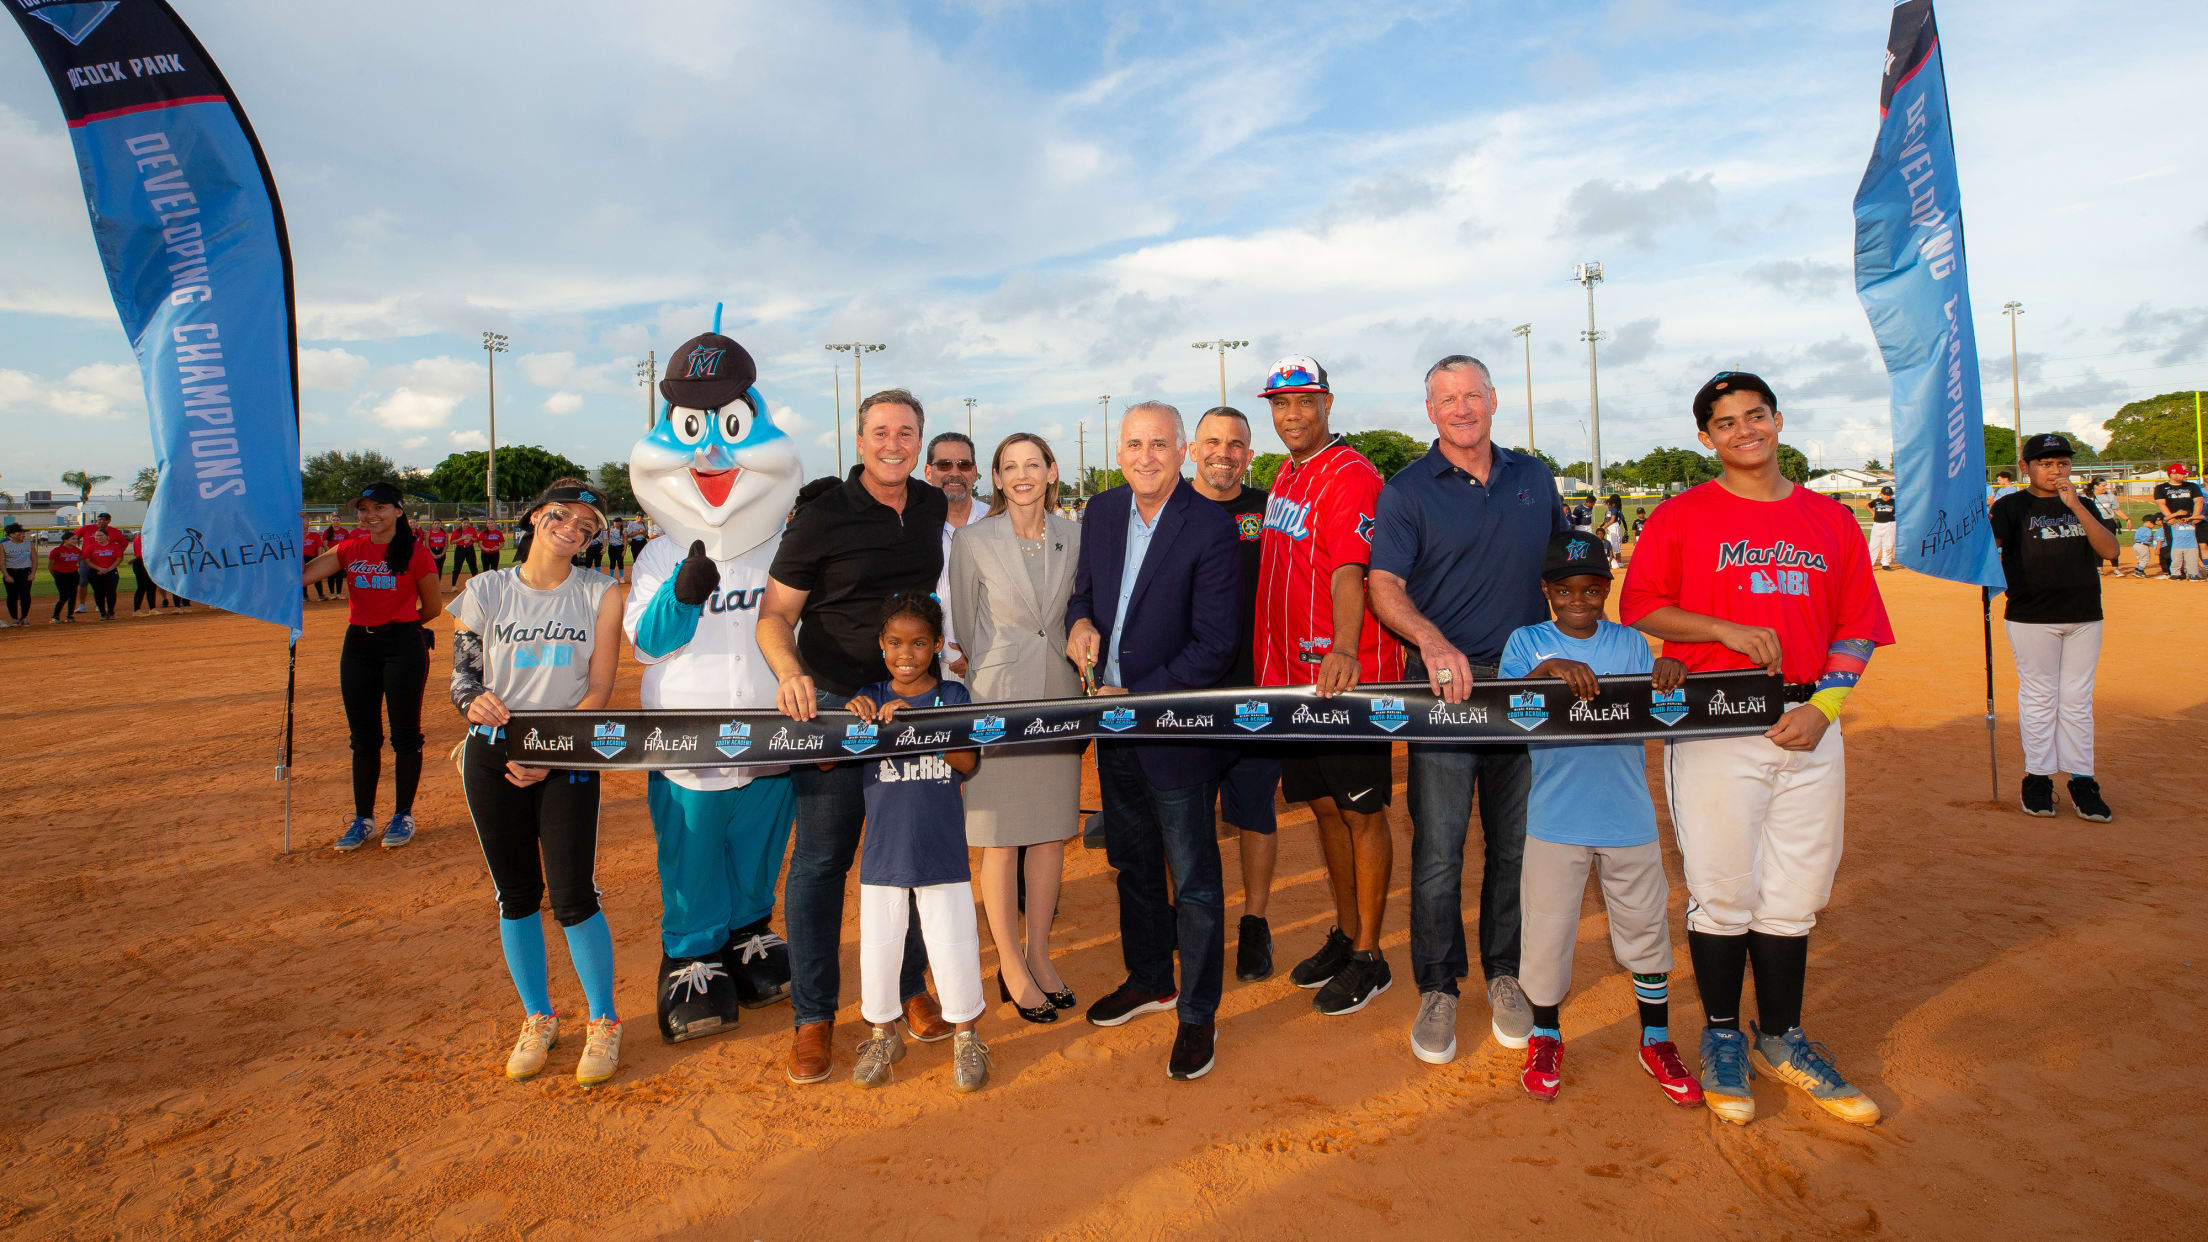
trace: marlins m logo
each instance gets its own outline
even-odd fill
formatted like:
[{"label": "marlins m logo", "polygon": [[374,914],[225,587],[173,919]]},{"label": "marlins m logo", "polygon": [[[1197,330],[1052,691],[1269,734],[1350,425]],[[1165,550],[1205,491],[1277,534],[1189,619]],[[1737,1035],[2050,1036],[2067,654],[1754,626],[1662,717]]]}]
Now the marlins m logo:
[{"label": "marlins m logo", "polygon": [[73,46],[79,46],[118,6],[118,0],[92,0],[92,2],[50,4],[37,7],[26,6],[30,14],[45,22]]},{"label": "marlins m logo", "polygon": [[1103,712],[1098,721],[1103,728],[1116,732],[1121,732],[1133,727],[1136,722],[1134,710],[1127,708],[1112,708]]},{"label": "marlins m logo", "polygon": [[1376,697],[1371,700],[1368,715],[1371,724],[1387,732],[1392,733],[1404,727],[1409,721],[1404,699],[1400,697]]},{"label": "marlins m logo", "polygon": [[720,347],[706,348],[702,347],[694,350],[690,356],[687,372],[684,378],[713,378],[717,376],[726,351]]},{"label": "marlins m logo", "polygon": [[1651,691],[1650,714],[1667,727],[1674,726],[1690,712],[1684,687],[1669,691]]},{"label": "marlins m logo", "polygon": [[1253,733],[1266,729],[1272,722],[1269,704],[1261,700],[1250,700],[1236,705],[1234,709],[1234,722],[1239,728]]},{"label": "marlins m logo", "polygon": [[1508,700],[1508,718],[1515,724],[1529,732],[1539,727],[1549,717],[1545,705],[1545,694],[1529,691],[1512,693]]},{"label": "marlins m logo", "polygon": [[733,758],[749,748],[751,744],[751,725],[747,722],[726,722],[719,726],[716,747],[725,757]]},{"label": "marlins m logo", "polygon": [[1005,732],[1005,719],[1000,715],[985,715],[974,720],[969,729],[969,741],[985,745],[1001,740]]},{"label": "marlins m logo", "polygon": [[845,750],[851,753],[861,753],[875,746],[878,741],[878,730],[874,724],[855,723],[846,726],[842,745]]},{"label": "marlins m logo", "polygon": [[624,725],[618,722],[608,721],[597,724],[593,732],[592,749],[605,758],[611,759],[625,749],[626,743]]}]

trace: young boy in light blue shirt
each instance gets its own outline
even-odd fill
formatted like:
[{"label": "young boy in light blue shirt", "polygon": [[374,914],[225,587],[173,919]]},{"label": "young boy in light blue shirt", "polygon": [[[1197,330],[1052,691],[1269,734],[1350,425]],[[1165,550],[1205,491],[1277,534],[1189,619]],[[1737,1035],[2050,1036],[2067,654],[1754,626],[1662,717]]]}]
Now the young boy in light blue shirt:
[{"label": "young boy in light blue shirt", "polygon": [[2164,538],[2160,514],[2151,513],[2144,516],[2134,531],[2133,540],[2135,557],[2134,578],[2147,578],[2147,568],[2158,556],[2158,549]]}]

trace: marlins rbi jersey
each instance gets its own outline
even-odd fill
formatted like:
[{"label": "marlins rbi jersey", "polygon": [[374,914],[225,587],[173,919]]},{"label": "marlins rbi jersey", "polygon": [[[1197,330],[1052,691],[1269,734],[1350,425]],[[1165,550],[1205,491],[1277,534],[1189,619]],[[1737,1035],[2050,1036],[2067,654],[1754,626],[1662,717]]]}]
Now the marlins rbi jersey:
[{"label": "marlins rbi jersey", "polygon": [[[1270,686],[1311,684],[1333,644],[1332,575],[1345,564],[1368,565],[1376,508],[1384,481],[1370,462],[1339,436],[1300,465],[1291,459],[1282,464],[1270,488],[1263,524],[1253,647],[1256,684]],[[1357,654],[1362,681],[1401,681],[1406,663],[1402,645],[1374,619],[1367,604],[1363,617]]]},{"label": "marlins rbi jersey", "polygon": [[[768,582],[768,570],[783,538],[780,533],[739,557],[716,562],[720,577],[719,587],[703,606],[689,641],[669,654],[657,658],[638,648],[634,652],[643,669],[639,704],[645,709],[753,709],[774,707],[778,681],[764,661],[756,640],[758,609]],[[687,554],[687,545],[665,535],[650,542],[635,560],[622,626],[633,647],[647,608]],[[664,771],[663,776],[679,785],[699,791],[718,791],[747,785],[754,777],[787,771],[778,765]]]},{"label": "marlins rbi jersey", "polygon": [[[1739,497],[1710,480],[1660,504],[1651,515],[1627,569],[1620,605],[1620,620],[1631,625],[1666,605],[1737,623],[1775,629],[1781,645],[1783,678],[1790,683],[1812,683],[1823,673],[1831,643],[1841,639],[1870,640],[1882,646],[1896,641],[1870,570],[1867,545],[1852,511],[1836,501],[1796,485],[1784,500],[1756,501]],[[1682,660],[1694,672],[1754,668],[1751,660],[1717,643],[1666,643],[1662,654]]]}]

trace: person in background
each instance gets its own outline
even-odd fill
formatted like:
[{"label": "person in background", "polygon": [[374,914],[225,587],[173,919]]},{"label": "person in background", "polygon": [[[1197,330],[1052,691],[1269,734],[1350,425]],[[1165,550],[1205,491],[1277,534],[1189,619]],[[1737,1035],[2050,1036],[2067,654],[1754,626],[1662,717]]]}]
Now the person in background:
[{"label": "person in background", "polygon": [[2017,490],[2013,471],[2005,469],[1997,472],[1994,483],[1987,490],[1987,504],[1990,510],[1992,503],[2004,496],[2013,493]]},{"label": "person in background", "polygon": [[1631,536],[1634,543],[1638,542],[1646,522],[1646,509],[1641,507],[1636,507],[1634,520],[1631,525]]},{"label": "person in background", "polygon": [[2142,579],[2148,577],[2148,568],[2167,538],[2160,513],[2147,513],[2133,531],[2134,563],[2132,576]]},{"label": "person in background", "polygon": [[501,553],[506,537],[505,529],[497,520],[491,519],[484,522],[477,528],[476,537],[477,547],[482,565],[482,572],[495,572],[499,567]]},{"label": "person in background", "polygon": [[1894,560],[1896,549],[1898,527],[1893,489],[1889,486],[1881,486],[1878,495],[1867,504],[1871,522],[1867,535],[1869,555],[1874,569],[1889,572],[1895,569]]},{"label": "person in background", "polygon": [[458,585],[463,569],[471,576],[478,572],[477,544],[478,536],[474,522],[463,518],[452,525],[450,539],[452,551],[451,583]]},{"label": "person in background", "polygon": [[103,520],[84,540],[82,562],[98,616],[104,621],[113,621],[117,603],[120,567],[129,550],[120,533]]},{"label": "person in background", "polygon": [[78,533],[73,529],[64,535],[61,543],[48,553],[48,567],[54,581],[57,598],[52,617],[55,622],[67,621],[74,622],[78,596],[82,582],[82,546]]},{"label": "person in background", "polygon": [[629,552],[625,526],[617,518],[602,535],[609,576],[618,584],[627,585],[627,574],[625,565]]},{"label": "person in background", "polygon": [[975,503],[974,489],[978,476],[977,454],[970,439],[962,433],[947,430],[931,438],[926,449],[924,478],[944,493],[948,505],[943,533],[944,566],[937,588],[937,597],[945,606],[944,635],[941,674],[953,681],[962,681],[970,664],[959,638],[962,621],[950,603],[949,560],[953,537],[959,529],[987,517],[989,510]]},{"label": "person in background", "polygon": [[29,541],[25,529],[18,523],[10,522],[5,525],[5,538],[0,543],[0,572],[4,572],[8,615],[7,624],[12,627],[28,626],[30,621],[32,579],[35,567],[36,549]]},{"label": "person in background", "polygon": [[[2164,481],[2154,485],[2152,495],[2165,528],[2165,540],[2161,552],[2161,562],[2166,577],[2176,578],[2180,576],[2173,568],[2179,546],[2198,546],[2203,530],[2203,518],[2208,515],[2208,496],[2200,483],[2189,478],[2189,469],[2182,460],[2169,463]],[[2194,537],[2181,545],[2179,527],[2191,527]]]},{"label": "person in background", "polygon": [[[321,543],[323,552],[335,547],[349,537],[351,532],[334,514],[325,526]],[[328,578],[325,585],[332,599],[343,598],[346,575],[341,572]]]},{"label": "person in background", "polygon": [[[323,550],[323,542],[320,534],[310,525],[304,526],[300,551],[303,564],[312,562]],[[138,554],[137,544],[134,538],[133,555],[133,568],[139,579],[140,585],[134,597],[133,616],[138,615],[138,597],[151,593],[150,586],[144,575],[144,565]],[[312,598],[316,600],[326,600],[323,581],[317,581],[311,584]],[[308,587],[302,586],[303,602],[307,597]]]},{"label": "person in background", "polygon": [[446,550],[450,540],[450,534],[444,523],[432,520],[424,523],[421,533],[422,541],[428,549],[438,576],[442,580],[445,570]]},{"label": "person in background", "polygon": [[2208,572],[2204,572],[2199,537],[2199,523],[2176,521],[2167,524],[2168,545],[2171,569],[2169,579],[2199,581],[2208,580]]},{"label": "person in background", "polygon": [[[2078,491],[2081,497],[2112,535],[2120,535],[2123,524],[2123,514],[2115,499],[2103,493],[2100,481],[2090,480]],[[2121,547],[2118,546],[2118,555],[2106,558],[2098,567],[2100,574],[2108,576],[2121,576]]]},{"label": "person in background", "polygon": [[93,579],[96,572],[91,544],[96,533],[114,538],[119,544],[121,535],[112,529],[112,514],[104,512],[98,514],[95,522],[78,527],[80,552],[83,556],[80,566],[81,589],[74,611],[82,612],[96,605],[97,599]]}]

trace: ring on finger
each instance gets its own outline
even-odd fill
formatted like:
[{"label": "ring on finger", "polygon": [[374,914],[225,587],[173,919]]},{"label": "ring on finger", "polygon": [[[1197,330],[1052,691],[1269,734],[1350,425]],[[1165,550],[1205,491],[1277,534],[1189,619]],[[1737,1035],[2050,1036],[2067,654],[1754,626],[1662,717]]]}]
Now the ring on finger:
[{"label": "ring on finger", "polygon": [[1437,681],[1442,684],[1448,684],[1452,682],[1453,678],[1453,670],[1444,667],[1438,670],[1437,677]]}]

